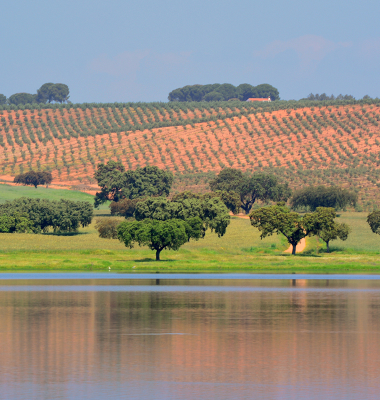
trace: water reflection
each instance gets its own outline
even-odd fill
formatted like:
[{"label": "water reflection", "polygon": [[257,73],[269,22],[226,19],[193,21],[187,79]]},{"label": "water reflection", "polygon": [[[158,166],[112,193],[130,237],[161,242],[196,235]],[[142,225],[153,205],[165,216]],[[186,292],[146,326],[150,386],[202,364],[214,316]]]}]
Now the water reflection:
[{"label": "water reflection", "polygon": [[293,279],[277,281],[206,281],[169,280],[156,278],[149,281],[103,280],[74,282],[76,287],[89,290],[58,290],[63,286],[73,285],[74,281],[0,281],[0,399],[58,398],[67,399],[87,398],[98,399],[124,397],[130,399],[315,399],[377,399],[380,387],[378,380],[380,352],[379,333],[380,281],[313,281]]}]

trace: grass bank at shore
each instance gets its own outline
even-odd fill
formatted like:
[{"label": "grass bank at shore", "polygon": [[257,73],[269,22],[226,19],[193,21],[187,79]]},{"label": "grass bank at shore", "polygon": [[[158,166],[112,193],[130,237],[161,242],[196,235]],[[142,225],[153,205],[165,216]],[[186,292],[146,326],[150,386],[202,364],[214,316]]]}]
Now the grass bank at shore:
[{"label": "grass bank at shore", "polygon": [[225,236],[221,238],[209,231],[203,240],[195,241],[186,244],[178,251],[163,251],[161,255],[162,261],[156,263],[154,252],[144,247],[126,248],[119,241],[99,238],[93,224],[73,235],[65,235],[43,234],[39,235],[25,234],[1,234],[0,253],[0,271],[109,271],[134,271],[138,272],[159,271],[173,271],[274,272],[347,272],[380,273],[380,237],[372,233],[365,221],[367,213],[343,213],[339,220],[352,226],[353,231],[346,243],[338,240],[331,243],[332,253],[325,253],[325,245],[314,238],[308,238],[305,251],[295,256],[283,252],[289,246],[283,237],[274,236],[261,240],[258,231],[250,225],[249,219],[233,218]]}]

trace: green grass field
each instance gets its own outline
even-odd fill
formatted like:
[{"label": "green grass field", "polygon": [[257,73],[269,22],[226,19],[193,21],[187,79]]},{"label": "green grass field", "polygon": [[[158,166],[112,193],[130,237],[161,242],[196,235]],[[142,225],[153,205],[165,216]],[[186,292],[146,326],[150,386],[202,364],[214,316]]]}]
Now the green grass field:
[{"label": "green grass field", "polygon": [[45,199],[54,200],[65,199],[75,201],[88,201],[92,203],[94,196],[79,191],[75,191],[63,189],[57,189],[47,188],[43,186],[36,188],[28,186],[13,186],[5,184],[0,184],[0,204],[8,200],[14,200],[15,198],[24,197],[41,198]]},{"label": "green grass field", "polygon": [[[75,201],[87,201],[93,204],[94,200],[94,196],[90,194],[78,191],[63,189],[59,189],[47,188],[43,186],[36,188],[28,186],[13,186],[5,184],[0,184],[0,204],[8,200],[10,201],[20,197],[42,198],[43,199],[56,200],[63,199]],[[108,204],[104,204],[98,208],[102,210],[108,209]]]},{"label": "green grass field", "polygon": [[[0,270],[69,270],[89,270],[106,271],[110,270],[139,271],[154,271],[158,270],[183,271],[249,271],[288,272],[296,271],[325,272],[380,272],[380,237],[372,233],[365,221],[367,213],[342,213],[340,220],[352,225],[353,231],[347,242],[335,241],[330,244],[334,251],[330,255],[324,252],[325,246],[315,238],[308,238],[305,252],[296,256],[292,256],[283,252],[288,246],[283,237],[275,236],[260,240],[259,232],[251,226],[249,220],[233,217],[225,235],[221,239],[209,231],[203,240],[189,242],[178,251],[162,251],[162,262],[154,262],[154,252],[146,248],[127,249],[118,240],[100,239],[93,225],[80,230],[77,234],[65,235],[43,234],[39,235],[25,234],[1,234],[0,251]],[[98,210],[98,214],[105,213]]]}]

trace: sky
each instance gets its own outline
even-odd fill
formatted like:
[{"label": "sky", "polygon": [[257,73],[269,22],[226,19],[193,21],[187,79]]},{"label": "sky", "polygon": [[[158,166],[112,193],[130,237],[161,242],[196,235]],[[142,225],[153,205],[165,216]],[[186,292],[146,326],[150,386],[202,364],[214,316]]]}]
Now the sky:
[{"label": "sky", "polygon": [[360,98],[367,94],[373,97],[380,97],[380,31],[379,26],[380,4],[379,0],[320,0],[316,2],[301,0],[133,0],[14,0],[2,2],[0,14],[0,92],[8,97],[19,92],[35,93],[45,82],[66,83],[70,89],[70,100],[75,103],[88,102],[166,101],[170,91],[186,85],[215,83],[250,84],[254,85],[268,83],[279,89],[281,100],[306,98],[310,93],[347,94]]}]

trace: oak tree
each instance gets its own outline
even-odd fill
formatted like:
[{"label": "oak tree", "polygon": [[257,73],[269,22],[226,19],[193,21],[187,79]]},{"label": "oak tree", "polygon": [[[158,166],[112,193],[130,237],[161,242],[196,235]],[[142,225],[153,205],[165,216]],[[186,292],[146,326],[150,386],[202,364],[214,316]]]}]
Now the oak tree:
[{"label": "oak tree", "polygon": [[331,230],[333,226],[336,215],[334,208],[319,207],[315,212],[306,214],[302,216],[295,212],[292,212],[286,207],[284,202],[280,202],[275,205],[260,208],[251,212],[249,216],[251,221],[251,225],[257,228],[261,233],[261,239],[274,234],[283,234],[286,238],[288,243],[292,245],[292,255],[296,254],[296,247],[300,240],[308,236],[315,235],[324,230]]},{"label": "oak tree", "polygon": [[327,252],[330,252],[330,248],[329,244],[331,240],[335,240],[339,238],[339,239],[344,241],[347,240],[348,236],[351,231],[351,229],[347,224],[343,223],[333,222],[335,223],[331,226],[325,228],[319,233],[319,237],[326,243],[326,246]]},{"label": "oak tree", "polygon": [[178,250],[180,247],[191,239],[198,240],[201,236],[201,232],[202,222],[198,217],[187,220],[171,219],[162,221],[158,220],[145,219],[141,221],[126,221],[121,223],[118,227],[118,238],[128,247],[132,248],[136,242],[139,246],[147,246],[156,252],[156,261],[160,261],[160,254],[162,250],[167,249]]},{"label": "oak tree", "polygon": [[295,209],[303,207],[313,211],[318,207],[332,207],[337,210],[344,209],[348,205],[355,206],[357,202],[357,194],[346,189],[336,186],[327,187],[322,185],[320,186],[310,186],[299,190],[295,192],[291,199],[291,207]]},{"label": "oak tree", "polygon": [[51,183],[53,179],[51,172],[45,171],[34,171],[32,170],[25,173],[17,175],[14,179],[14,183],[33,186],[34,186],[36,189],[38,185],[47,185]]},{"label": "oak tree", "polygon": [[218,190],[238,193],[240,197],[240,207],[248,214],[256,200],[269,201],[285,201],[291,196],[291,191],[287,183],[283,184],[279,184],[277,177],[271,174],[257,173],[251,175],[245,174],[240,170],[232,168],[224,168],[210,183],[210,188],[214,191]]}]

